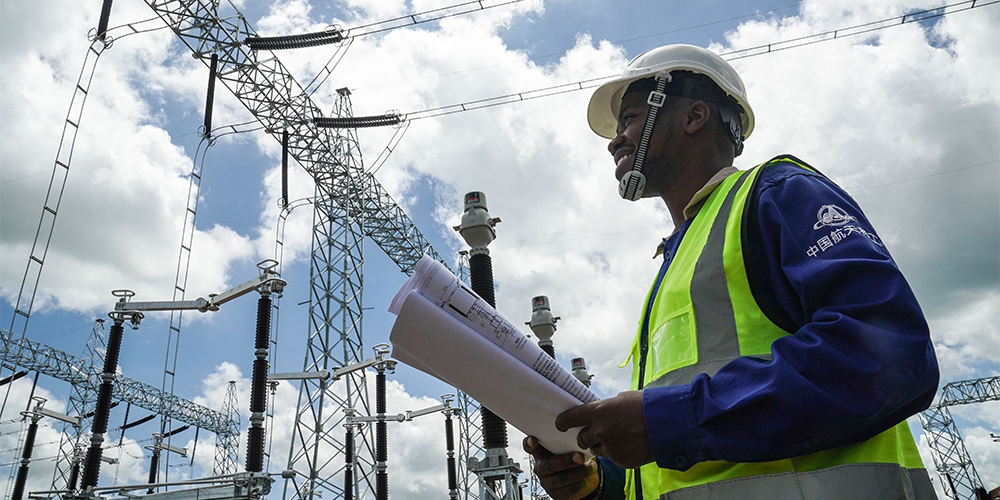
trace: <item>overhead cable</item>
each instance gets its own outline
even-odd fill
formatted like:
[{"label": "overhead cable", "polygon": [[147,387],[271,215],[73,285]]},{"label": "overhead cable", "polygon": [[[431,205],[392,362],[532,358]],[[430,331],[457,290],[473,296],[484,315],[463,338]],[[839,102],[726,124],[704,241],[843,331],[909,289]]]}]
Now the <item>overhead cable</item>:
[{"label": "overhead cable", "polygon": [[[1000,0],[985,1],[966,0],[934,8],[833,30],[719,54],[728,61],[746,58],[837,39],[841,39],[901,25],[924,21],[984,6],[998,4]],[[413,120],[435,117],[567,93],[597,87],[602,83],[620,76],[616,74],[548,87],[476,100],[463,103],[410,112],[403,115],[403,120]]]},{"label": "overhead cable", "polygon": [[[304,48],[339,43],[345,40],[363,36],[421,24],[434,21],[521,2],[525,0],[511,0],[487,6],[483,4],[483,0],[474,0],[468,2],[407,15],[387,20],[359,26],[348,30],[344,30],[336,26],[329,26],[324,31],[303,34],[266,37],[252,35],[246,38],[243,43],[250,47],[252,51],[265,50],[282,50]],[[466,9],[455,12],[441,13],[462,8]],[[434,17],[423,18],[429,15]]]},{"label": "overhead cable", "polygon": [[[421,24],[470,13],[518,3],[525,0],[508,0],[492,5],[483,5],[483,0],[475,0],[439,8],[364,25],[347,30],[347,36],[353,38]],[[468,7],[464,10],[442,14],[443,12]],[[421,18],[432,14],[436,17]],[[382,26],[391,24],[390,26]]]}]

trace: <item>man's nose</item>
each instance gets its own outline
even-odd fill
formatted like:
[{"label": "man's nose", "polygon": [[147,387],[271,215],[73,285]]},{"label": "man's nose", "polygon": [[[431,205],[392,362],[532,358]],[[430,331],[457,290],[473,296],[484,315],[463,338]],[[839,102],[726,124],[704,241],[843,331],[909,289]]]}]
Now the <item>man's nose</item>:
[{"label": "man's nose", "polygon": [[607,148],[610,154],[614,155],[616,150],[624,139],[623,135],[619,133],[615,137],[615,138],[610,141]]}]

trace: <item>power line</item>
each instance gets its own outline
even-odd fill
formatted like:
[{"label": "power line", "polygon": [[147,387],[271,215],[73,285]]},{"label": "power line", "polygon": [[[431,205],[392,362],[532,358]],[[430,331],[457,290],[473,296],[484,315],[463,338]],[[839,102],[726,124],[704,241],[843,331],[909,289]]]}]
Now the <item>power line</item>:
[{"label": "power line", "polygon": [[[804,0],[800,3],[777,8],[762,12],[757,12],[699,24],[631,38],[610,41],[611,44],[618,44],[696,29],[729,22],[758,17],[764,15],[771,14],[807,3],[812,0]],[[351,91],[372,89],[420,80],[436,78],[503,66],[510,64],[497,64],[495,65],[483,66],[418,78],[361,87],[353,87]],[[564,55],[566,52],[556,52],[527,58],[531,61],[538,61]]]},{"label": "power line", "polygon": [[[410,14],[387,20],[359,26],[347,30],[346,38],[355,38],[363,36],[426,23],[479,11],[481,11],[522,2],[524,0],[508,0],[494,5],[484,6],[482,0],[474,0],[467,2],[425,11],[420,13]],[[473,6],[466,10],[444,14],[439,14],[443,11]],[[398,23],[392,26],[368,30],[364,29],[391,23]],[[433,14],[437,17],[430,17],[422,20],[416,18]],[[362,33],[355,33],[356,30],[362,30]]]},{"label": "power line", "polygon": [[[966,0],[934,8],[833,30],[719,54],[727,61],[747,58],[817,43],[840,39],[931,19],[984,6],[998,4],[1000,0],[981,2],[974,0]],[[602,82],[618,77],[620,75],[609,75],[576,82],[470,101],[463,103],[427,109],[404,114],[404,119],[413,120],[435,117],[556,95],[597,87]]]},{"label": "power line", "polygon": [[1000,163],[1000,159],[999,159],[989,161],[948,170],[941,171],[924,175],[901,180],[860,189],[854,190],[856,192],[866,191],[872,189],[891,186],[912,181],[951,173],[983,166],[998,163]]}]

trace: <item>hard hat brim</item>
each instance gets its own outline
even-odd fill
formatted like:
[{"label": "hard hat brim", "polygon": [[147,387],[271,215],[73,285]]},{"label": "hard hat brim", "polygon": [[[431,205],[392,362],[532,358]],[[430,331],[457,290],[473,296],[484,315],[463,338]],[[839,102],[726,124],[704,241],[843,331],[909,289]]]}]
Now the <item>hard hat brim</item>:
[{"label": "hard hat brim", "polygon": [[[587,117],[591,129],[602,138],[613,139],[617,134],[617,124],[622,98],[629,85],[638,80],[652,77],[658,74],[681,70],[707,75],[713,79],[727,95],[733,97],[742,108],[741,121],[744,140],[750,135],[754,127],[754,114],[744,95],[741,81],[740,88],[733,87],[713,69],[697,61],[678,61],[638,71],[626,69],[623,76],[603,84],[593,93],[588,106]],[[738,75],[733,72],[733,77],[738,79]]]}]

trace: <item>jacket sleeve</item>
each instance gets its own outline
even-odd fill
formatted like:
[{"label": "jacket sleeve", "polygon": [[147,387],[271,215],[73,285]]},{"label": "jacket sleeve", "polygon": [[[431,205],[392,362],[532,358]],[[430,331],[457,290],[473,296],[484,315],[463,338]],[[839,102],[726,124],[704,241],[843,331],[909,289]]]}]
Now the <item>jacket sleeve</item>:
[{"label": "jacket sleeve", "polygon": [[798,328],[795,332],[772,343],[770,360],[743,356],[729,363],[713,376],[699,375],[690,384],[646,389],[643,395],[644,413],[653,454],[659,467],[684,470],[701,461],[761,462],[798,456],[867,440],[928,406],[937,390],[938,368],[926,322],[911,290],[881,240],[854,200],[822,175],[780,165],[761,174],[756,209],[759,219],[760,255],[755,259],[762,272],[750,273],[765,284],[757,289],[758,302],[770,302]]}]

